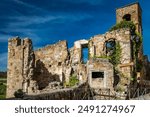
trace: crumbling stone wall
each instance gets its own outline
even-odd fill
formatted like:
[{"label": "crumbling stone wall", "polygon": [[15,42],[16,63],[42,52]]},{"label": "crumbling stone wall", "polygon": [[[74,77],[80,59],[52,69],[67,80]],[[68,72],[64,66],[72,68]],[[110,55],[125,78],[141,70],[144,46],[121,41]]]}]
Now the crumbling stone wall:
[{"label": "crumbling stone wall", "polygon": [[[90,60],[94,60],[93,58],[102,56],[106,53],[106,49],[105,42],[108,40],[113,38],[116,41],[120,43],[122,51],[121,58],[121,63],[118,67],[120,71],[124,74],[129,77],[131,77],[132,73],[131,58],[131,51],[130,34],[130,30],[128,29],[119,29],[121,30],[112,31],[102,35],[97,35],[93,37],[89,40],[80,40],[75,42],[74,47],[69,50],[68,51],[67,42],[65,41],[61,41],[53,45],[50,45],[43,48],[41,48],[35,51],[32,50],[32,44],[31,40],[25,38],[22,42],[19,38],[17,38],[10,40],[9,45],[9,56],[8,61],[9,59],[8,69],[9,67],[8,74],[8,92],[13,92],[9,95],[13,96],[14,91],[21,89],[28,94],[34,94],[32,93],[43,92],[40,90],[50,90],[55,81],[55,85],[60,85],[64,83],[65,82],[69,82],[69,79],[72,74],[76,74],[78,79],[79,79],[80,83],[85,82],[88,80],[90,70],[89,72],[88,70],[91,63],[91,65],[95,64],[93,61],[93,64]],[[82,62],[82,50],[85,45],[89,48],[89,62],[87,62],[87,64]],[[102,65],[106,63],[103,61],[99,61],[95,63],[100,66],[96,66],[92,67],[93,70],[102,69],[107,72],[108,67],[107,67]],[[16,84],[11,86],[11,82],[16,79],[14,78],[18,78]],[[113,80],[109,84],[108,86],[112,88],[113,88]],[[99,88],[102,87],[106,87],[104,85],[100,86],[101,82]],[[110,67],[112,70],[113,72],[113,67]],[[17,85],[18,81],[20,85]],[[106,67],[106,69],[103,69],[103,66],[104,68]],[[108,64],[110,64],[109,61]],[[113,77],[113,75],[110,76]],[[13,89],[13,91],[10,90]],[[10,84],[10,89],[9,87]]]},{"label": "crumbling stone wall", "polygon": [[[8,47],[8,68],[7,93],[7,97],[13,97],[13,94],[16,90],[21,89],[27,94],[34,95],[32,94],[37,94],[63,88],[62,84],[69,81],[71,75],[75,74],[79,80],[80,83],[88,81],[91,87],[98,88],[108,88],[113,90],[116,85],[120,82],[120,84],[126,86],[130,84],[130,79],[133,75],[135,71],[134,70],[136,67],[136,63],[133,57],[133,50],[132,39],[133,35],[131,30],[127,28],[124,28],[116,30],[107,32],[101,35],[96,35],[87,40],[82,39],[75,42],[72,48],[68,49],[66,41],[61,41],[55,44],[46,46],[35,51],[33,51],[32,46],[32,42],[29,38],[22,40],[18,37],[9,40]],[[116,10],[117,16],[117,23],[124,20],[124,16],[128,15],[127,20],[133,21],[136,26],[137,30],[136,31],[142,34],[141,13],[141,9],[138,3],[137,3],[122,7]],[[102,57],[108,56],[106,43],[111,40],[115,40],[115,43],[119,43],[121,49],[120,64],[115,66],[107,59]],[[141,72],[144,78],[150,75],[147,73],[150,67],[148,60],[144,59],[143,65],[144,65]],[[93,79],[91,78],[92,71],[104,71],[104,78],[100,80],[99,78]],[[84,47],[88,47],[88,60],[85,64],[82,59],[83,55],[82,50]],[[143,57],[142,51],[142,47],[141,45],[139,57]],[[116,72],[117,71],[121,74],[117,74]]]},{"label": "crumbling stone wall", "polygon": [[67,68],[69,60],[68,57],[69,57],[68,53],[67,42],[65,41],[61,41],[57,43],[56,44],[47,46],[43,48],[41,48],[35,51],[35,71],[34,80],[36,80],[38,84],[40,90],[46,88],[49,84],[50,83],[54,81],[61,82],[63,83],[65,80]]},{"label": "crumbling stone wall", "polygon": [[85,83],[83,83],[78,86],[77,86],[70,88],[65,89],[55,90],[54,91],[41,94],[31,95],[25,96],[24,99],[29,100],[86,100],[91,98],[91,92],[88,84],[84,82]]},{"label": "crumbling stone wall", "polygon": [[130,30],[128,29],[119,29],[121,30],[117,30],[110,32],[106,32],[105,34],[101,35],[97,35],[93,37],[89,40],[89,50],[90,50],[89,52],[90,58],[100,58],[104,56],[105,54],[106,56],[106,42],[111,39],[113,39],[120,44],[121,48],[121,52],[120,65],[118,67],[119,71],[121,71],[125,76],[130,77],[132,76],[131,70],[133,66],[132,61],[132,56],[131,54],[133,50],[132,51],[131,44],[131,37]]},{"label": "crumbling stone wall", "polygon": [[72,64],[77,64],[82,63],[82,50],[83,46],[89,45],[88,44],[88,40],[81,40],[74,42],[74,44],[73,53],[71,54],[72,58]]}]

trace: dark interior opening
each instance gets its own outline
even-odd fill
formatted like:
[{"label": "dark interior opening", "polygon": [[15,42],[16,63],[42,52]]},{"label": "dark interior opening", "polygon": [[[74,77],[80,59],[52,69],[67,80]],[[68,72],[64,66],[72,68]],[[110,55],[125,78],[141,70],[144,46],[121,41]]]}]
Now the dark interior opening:
[{"label": "dark interior opening", "polygon": [[131,15],[129,14],[127,14],[123,16],[123,20],[130,21],[131,21]]},{"label": "dark interior opening", "polygon": [[88,45],[82,45],[82,63],[85,64],[87,63],[88,59],[88,58],[89,54],[88,56],[89,52],[88,53],[89,49],[88,51]]},{"label": "dark interior opening", "polygon": [[116,44],[115,39],[109,39],[109,40],[105,42],[106,46],[106,54],[107,56],[111,56],[112,54],[115,50],[115,46]]},{"label": "dark interior opening", "polygon": [[104,78],[104,72],[92,72],[92,78]]}]

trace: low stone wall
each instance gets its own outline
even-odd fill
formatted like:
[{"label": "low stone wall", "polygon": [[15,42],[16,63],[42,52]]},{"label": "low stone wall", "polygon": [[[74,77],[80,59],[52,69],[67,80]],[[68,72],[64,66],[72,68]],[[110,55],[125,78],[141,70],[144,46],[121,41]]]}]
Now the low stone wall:
[{"label": "low stone wall", "polygon": [[85,100],[90,99],[90,89],[88,83],[83,83],[79,85],[71,88],[68,88],[62,89],[48,93],[33,95],[29,95],[24,97],[23,99],[26,100]]}]

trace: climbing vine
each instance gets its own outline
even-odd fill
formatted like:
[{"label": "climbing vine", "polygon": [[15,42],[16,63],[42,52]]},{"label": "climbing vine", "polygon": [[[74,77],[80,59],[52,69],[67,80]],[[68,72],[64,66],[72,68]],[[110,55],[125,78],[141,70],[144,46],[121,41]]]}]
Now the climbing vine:
[{"label": "climbing vine", "polygon": [[140,34],[136,32],[135,31],[135,36],[133,40],[132,39],[133,45],[133,55],[136,65],[136,71],[140,71],[142,67],[142,61],[140,60],[139,59],[138,55],[141,47],[142,45],[142,38],[141,34]]},{"label": "climbing vine", "polygon": [[120,42],[116,42],[115,49],[111,55],[110,56],[110,61],[114,66],[118,66],[116,65],[120,64],[121,54],[121,47],[119,43]]},{"label": "climbing vine", "polygon": [[[132,33],[132,35],[135,35],[134,39],[132,40],[133,48],[133,59],[135,60],[136,66],[136,71],[140,71],[142,67],[142,61],[140,60],[139,59],[138,55],[140,51],[140,49],[142,45],[141,46],[142,42],[142,37],[140,33],[136,32],[135,33],[136,28],[135,23],[134,25],[133,21],[128,21],[124,20],[118,23],[112,27],[111,27],[109,31],[111,31],[123,28],[130,28],[130,29]],[[120,53],[116,53],[118,51],[114,51],[113,55],[111,57],[111,62],[115,65],[117,65],[119,61],[115,61],[118,60],[119,60],[118,57],[118,55],[116,55]],[[117,47],[116,48],[117,50]]]}]

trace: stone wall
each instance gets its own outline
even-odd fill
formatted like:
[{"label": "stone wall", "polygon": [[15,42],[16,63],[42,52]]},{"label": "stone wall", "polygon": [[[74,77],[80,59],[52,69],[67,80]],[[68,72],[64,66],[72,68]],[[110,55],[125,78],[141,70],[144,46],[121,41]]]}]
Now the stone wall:
[{"label": "stone wall", "polygon": [[65,41],[61,41],[57,43],[56,44],[47,46],[43,48],[41,48],[35,51],[35,71],[34,80],[36,80],[39,88],[40,90],[45,88],[50,84],[48,83],[56,81],[59,82],[64,82],[67,75],[66,75],[68,71],[67,72],[67,68],[70,69],[67,66],[69,65],[69,61],[68,57],[69,57],[68,53],[67,42]]},{"label": "stone wall", "polygon": [[85,100],[90,99],[90,91],[89,87],[87,83],[83,83],[78,86],[74,86],[76,87],[71,88],[56,90],[42,94],[34,95],[29,95],[24,97],[25,100]]},{"label": "stone wall", "polygon": [[[121,29],[116,31],[108,32],[102,35],[97,35],[93,37],[89,40],[82,40],[76,41],[74,47],[68,50],[66,41],[61,41],[55,44],[44,47],[39,49],[35,51],[32,50],[32,43],[30,39],[25,39],[22,41],[18,38],[10,40],[9,45],[9,56],[8,61],[9,59],[8,69],[9,67],[8,74],[8,92],[13,92],[9,95],[13,96],[14,91],[21,89],[28,94],[36,94],[39,92],[48,91],[52,89],[57,89],[51,85],[58,85],[62,86],[63,82],[69,82],[69,79],[72,74],[76,74],[78,79],[79,79],[80,83],[88,81],[90,76],[91,70],[96,71],[103,70],[106,75],[102,82],[100,81],[93,81],[93,83],[90,82],[91,86],[97,86],[96,84],[100,85],[99,89],[100,88],[109,88],[113,89],[113,84],[114,80],[113,78],[114,74],[113,73],[113,68],[107,60],[107,66],[105,61],[97,61],[97,59],[92,59],[102,56],[106,53],[106,43],[109,39],[113,39],[120,44],[121,48],[121,60],[120,58],[121,63],[118,67],[119,71],[121,71],[125,76],[130,77],[132,76],[132,65],[131,63],[132,59],[131,54],[130,29]],[[82,50],[85,46],[89,48],[89,59],[87,63],[82,63]],[[16,84],[11,82],[15,81]],[[108,77],[108,79],[105,79],[106,77]],[[127,80],[126,82],[128,82],[128,78]]]},{"label": "stone wall", "polygon": [[[90,87],[99,89],[103,88],[107,88],[113,90],[114,80],[115,80],[114,77],[114,72],[113,65],[107,60],[109,59],[96,58],[94,59],[90,59],[88,63],[87,70],[88,68],[88,80]],[[103,72],[103,76],[104,75],[102,79],[102,77],[94,78],[92,76],[92,72]]]},{"label": "stone wall", "polygon": [[82,49],[84,46],[88,46],[88,40],[81,40],[74,42],[74,44],[73,53],[71,54],[72,58],[72,64],[78,64],[83,62],[82,59]]},{"label": "stone wall", "polygon": [[140,76],[141,80],[150,80],[150,71],[149,73],[150,68],[150,64],[148,60],[148,56],[145,55],[143,58],[144,62],[143,60],[143,65],[141,73],[141,78]]},{"label": "stone wall", "polygon": [[133,76],[132,75],[131,70],[133,65],[131,64],[133,60],[132,59],[132,54],[131,56],[132,51],[131,44],[131,39],[130,30],[128,29],[119,29],[121,30],[117,30],[110,32],[106,32],[105,34],[101,35],[97,35],[93,37],[89,40],[89,50],[90,58],[100,58],[105,55],[106,55],[106,42],[110,40],[111,39],[113,39],[120,44],[121,48],[121,55],[120,62],[121,62],[119,66],[118,66],[120,71],[126,76],[129,77]]}]

